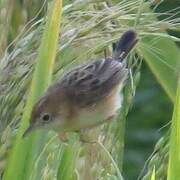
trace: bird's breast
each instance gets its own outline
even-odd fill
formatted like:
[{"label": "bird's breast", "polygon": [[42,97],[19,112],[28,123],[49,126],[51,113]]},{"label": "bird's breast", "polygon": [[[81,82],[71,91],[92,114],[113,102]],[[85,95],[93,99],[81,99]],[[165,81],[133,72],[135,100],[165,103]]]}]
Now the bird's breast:
[{"label": "bird's breast", "polygon": [[73,121],[74,121],[74,125],[78,128],[76,129],[87,128],[92,127],[102,123],[108,119],[109,118],[117,114],[117,111],[120,109],[122,101],[122,97],[119,93],[121,88],[120,86],[116,86],[110,93],[109,95],[105,97],[97,103],[90,106],[78,109],[78,110],[75,115]]}]

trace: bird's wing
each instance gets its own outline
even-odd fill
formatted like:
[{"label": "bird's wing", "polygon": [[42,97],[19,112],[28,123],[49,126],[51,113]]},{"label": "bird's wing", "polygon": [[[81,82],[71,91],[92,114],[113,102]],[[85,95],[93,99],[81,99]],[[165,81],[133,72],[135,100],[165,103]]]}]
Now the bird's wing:
[{"label": "bird's wing", "polygon": [[117,61],[110,59],[104,59],[102,60],[98,60],[79,67],[72,70],[66,74],[64,76],[62,79],[61,84],[64,88],[65,89],[67,94],[71,101],[82,106],[84,106],[92,104],[96,102],[109,94],[113,88],[114,87],[120,83],[123,83],[127,76],[128,72],[124,65],[123,64]]}]

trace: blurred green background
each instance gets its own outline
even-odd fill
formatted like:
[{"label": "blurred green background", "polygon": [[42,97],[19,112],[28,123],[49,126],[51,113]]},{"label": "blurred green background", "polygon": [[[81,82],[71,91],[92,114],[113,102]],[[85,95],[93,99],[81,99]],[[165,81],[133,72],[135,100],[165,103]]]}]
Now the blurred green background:
[{"label": "blurred green background", "polygon": [[159,138],[163,135],[165,131],[169,128],[170,124],[165,127],[161,129],[159,128],[166,125],[172,117],[172,112],[173,108],[172,104],[170,100],[159,85],[156,80],[153,74],[149,70],[146,64],[143,62],[141,74],[141,79],[138,87],[136,93],[135,98],[133,102],[133,107],[128,115],[126,127],[125,152],[125,157],[124,170],[128,175],[128,179],[135,179],[143,168],[145,162],[153,151],[153,147]]},{"label": "blurred green background", "polygon": [[[169,121],[172,119],[173,105],[171,101],[167,96],[162,88],[159,84],[154,76],[145,63],[143,62],[141,70],[141,79],[137,89],[135,97],[133,103],[133,107],[128,115],[126,127],[125,151],[124,160],[124,172],[128,172],[123,175],[128,174],[127,179],[133,180],[137,178],[140,172],[144,167],[145,161],[149,158],[153,151],[153,149],[158,139],[163,136],[168,129],[169,129],[170,125]],[[156,12],[164,12],[176,8],[180,7],[180,0],[164,0],[156,10]],[[174,35],[180,38],[180,33],[171,31],[167,33],[169,33]],[[168,16],[162,16],[161,19],[162,19]],[[180,13],[176,16],[180,17]],[[176,43],[179,47],[180,43]]]}]

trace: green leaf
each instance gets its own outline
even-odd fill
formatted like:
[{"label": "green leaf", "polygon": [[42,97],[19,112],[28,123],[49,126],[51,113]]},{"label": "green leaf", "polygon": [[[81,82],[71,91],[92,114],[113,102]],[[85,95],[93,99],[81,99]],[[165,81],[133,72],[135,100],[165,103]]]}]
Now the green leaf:
[{"label": "green leaf", "polygon": [[61,148],[63,148],[61,154],[61,158],[59,164],[58,170],[57,177],[58,180],[71,180],[73,177],[74,170],[75,164],[75,157],[74,148],[70,145],[65,145]]},{"label": "green leaf", "polygon": [[61,17],[62,1],[60,0],[55,0],[50,7],[49,10],[47,21],[43,35],[38,55],[37,59],[37,63],[35,69],[31,86],[29,96],[21,122],[21,125],[18,132],[12,149],[10,155],[5,173],[3,179],[6,180],[25,180],[29,179],[29,175],[31,171],[33,165],[33,161],[37,154],[38,150],[43,144],[45,137],[34,133],[27,139],[22,139],[22,135],[27,127],[30,116],[33,106],[36,101],[38,97],[42,95],[50,83],[52,75],[53,67],[56,54],[60,24]]},{"label": "green leaf", "polygon": [[172,120],[171,130],[170,143],[169,157],[168,174],[168,180],[175,180],[179,179],[180,175],[180,78],[179,78],[177,91],[176,93],[176,97],[175,102],[173,115]]},{"label": "green leaf", "polygon": [[165,37],[160,37],[148,35],[146,39],[145,37],[140,44],[140,53],[144,58],[146,62],[149,66],[151,70],[161,85],[172,101],[174,102],[177,83],[177,71],[180,64],[179,65],[180,52],[178,48],[174,42],[170,39]]}]

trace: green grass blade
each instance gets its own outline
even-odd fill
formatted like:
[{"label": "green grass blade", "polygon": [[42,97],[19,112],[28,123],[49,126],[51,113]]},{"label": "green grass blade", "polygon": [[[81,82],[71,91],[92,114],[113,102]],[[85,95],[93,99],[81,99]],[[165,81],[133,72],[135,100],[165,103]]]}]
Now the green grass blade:
[{"label": "green grass blade", "polygon": [[146,62],[149,66],[151,70],[156,77],[159,82],[172,101],[174,102],[177,83],[177,71],[180,64],[179,65],[180,52],[178,48],[172,40],[168,38],[162,37],[154,37],[149,35],[148,37],[143,39],[142,44],[141,46],[140,44],[140,53],[144,58]]},{"label": "green grass blade", "polygon": [[73,133],[69,136],[69,140],[68,144],[61,144],[60,154],[59,158],[57,174],[57,180],[75,180],[77,175],[76,166],[76,162],[78,158],[79,154],[79,153],[81,150],[80,142],[79,144],[78,142],[79,136],[77,134],[73,134]]},{"label": "green grass blade", "polygon": [[30,137],[26,139],[22,139],[22,135],[24,131],[27,127],[33,105],[38,97],[43,94],[47,87],[50,83],[51,79],[56,52],[58,40],[59,31],[61,15],[62,4],[62,0],[55,0],[49,10],[48,17],[41,43],[37,59],[37,62],[34,73],[29,96],[22,119],[21,127],[19,128],[14,145],[11,151],[6,170],[3,179],[6,180],[24,180],[29,178],[29,172],[32,168],[32,164],[34,156],[34,152],[37,144],[43,137],[33,133]]},{"label": "green grass blade", "polygon": [[155,168],[154,166],[153,171],[151,176],[151,180],[155,180]]},{"label": "green grass blade", "polygon": [[76,150],[70,145],[63,145],[62,149],[61,156],[58,169],[57,178],[59,180],[69,180],[73,179],[74,170],[75,164],[75,154],[74,150]]},{"label": "green grass blade", "polygon": [[178,85],[175,102],[173,115],[171,129],[170,144],[169,157],[168,174],[168,180],[175,180],[179,179],[180,175],[180,79],[179,77]]}]

